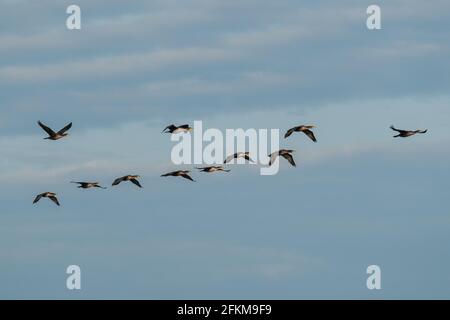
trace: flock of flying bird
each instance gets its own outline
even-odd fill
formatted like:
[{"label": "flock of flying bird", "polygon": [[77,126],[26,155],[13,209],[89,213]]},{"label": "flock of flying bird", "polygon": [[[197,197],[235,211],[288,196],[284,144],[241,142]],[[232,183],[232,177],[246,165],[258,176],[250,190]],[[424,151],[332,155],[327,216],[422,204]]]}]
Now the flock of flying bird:
[{"label": "flock of flying bird", "polygon": [[[67,132],[72,126],[72,122],[57,132],[54,131],[39,120],[38,125],[49,135],[45,139],[56,141],[69,135]],[[284,157],[294,168],[296,164],[292,155],[295,150],[281,149],[269,155],[269,167],[273,164],[278,157]],[[312,125],[301,125],[292,128],[287,131],[284,138],[287,138],[295,132],[302,132],[313,141],[318,142],[312,130],[316,126]],[[192,131],[192,128],[188,125],[177,126],[173,124],[166,127],[162,132],[171,134],[186,133]],[[127,175],[122,177],[115,179],[111,186],[116,186],[122,182],[128,181],[141,188],[143,187],[138,180],[141,176],[137,175]],[[424,134],[428,130],[401,130],[397,129],[393,126],[389,127],[398,133],[393,138],[400,137],[406,138],[418,134]],[[60,206],[56,193],[52,192],[44,192],[36,196],[33,202],[33,205],[43,198],[47,198],[54,202],[56,205]],[[229,156],[224,161],[224,165],[235,159],[242,158],[250,162],[254,163],[250,156],[250,152],[238,152]],[[195,182],[189,174],[189,170],[178,170],[161,175],[161,177],[169,177],[167,176],[181,177]],[[78,188],[86,189],[95,188],[107,189],[96,182],[71,181],[71,183],[78,184]],[[231,172],[222,166],[208,166],[197,168],[200,172],[210,173],[219,172]]]}]

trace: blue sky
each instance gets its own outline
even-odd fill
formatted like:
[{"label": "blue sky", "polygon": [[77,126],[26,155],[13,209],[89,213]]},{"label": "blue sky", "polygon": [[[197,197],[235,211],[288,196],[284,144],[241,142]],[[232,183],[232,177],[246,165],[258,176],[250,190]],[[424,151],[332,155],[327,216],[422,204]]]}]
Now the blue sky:
[{"label": "blue sky", "polygon": [[[82,11],[82,31],[70,31],[65,28],[66,9],[73,1],[48,1],[0,0],[0,202],[0,298],[125,299],[215,299],[219,298],[304,299],[450,298],[449,209],[450,75],[450,3],[446,1],[377,1],[382,11],[382,31],[369,31],[366,27],[366,9],[373,1],[275,1],[263,3],[255,0],[76,1]],[[257,166],[233,167],[230,175],[195,175],[198,183],[158,177],[167,170],[175,169],[170,161],[171,141],[159,132],[169,123],[190,123],[202,119],[204,128],[287,128],[304,123],[316,124],[317,145],[298,134],[281,143],[296,150],[297,169],[283,165],[278,176],[260,176]],[[129,184],[106,190],[80,190],[67,182],[74,180],[98,180],[108,186],[116,177],[131,173],[141,174],[144,190]],[[44,133],[35,123],[39,119],[56,129],[74,121],[70,137],[56,142],[43,140]],[[74,263],[82,268],[82,290],[76,293],[65,289],[65,268]],[[366,268],[373,263],[382,268],[382,291],[366,290]],[[391,138],[390,124],[406,129],[429,128],[429,134],[400,140]],[[33,195],[45,191],[57,191],[63,206],[58,208],[46,200],[33,207]]]}]

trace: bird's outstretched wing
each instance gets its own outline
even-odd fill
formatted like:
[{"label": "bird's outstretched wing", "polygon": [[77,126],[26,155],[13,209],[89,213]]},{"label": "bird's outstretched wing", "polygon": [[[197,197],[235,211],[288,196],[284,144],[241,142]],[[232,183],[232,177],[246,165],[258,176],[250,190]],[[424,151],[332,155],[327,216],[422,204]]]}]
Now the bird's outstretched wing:
[{"label": "bird's outstretched wing", "polygon": [[40,121],[38,121],[38,125],[50,136],[53,136],[57,134],[52,130],[52,129],[45,125]]},{"label": "bird's outstretched wing", "polygon": [[67,131],[72,127],[72,122],[70,123],[63,128],[59,131],[58,132],[59,135],[61,135],[65,133]]},{"label": "bird's outstretched wing", "polygon": [[138,180],[134,179],[130,179],[131,182],[141,188],[142,188],[142,187]]},{"label": "bird's outstretched wing", "polygon": [[192,181],[195,182],[187,173],[183,173],[179,175],[184,178]]},{"label": "bird's outstretched wing", "polygon": [[117,185],[124,181],[126,177],[122,177],[118,178],[115,180],[114,181],[112,184],[112,186],[113,186]]},{"label": "bird's outstretched wing", "polygon": [[254,161],[249,157],[250,156],[246,154],[245,156],[244,154],[244,159],[250,162],[254,163]]},{"label": "bird's outstretched wing", "polygon": [[49,199],[53,201],[56,205],[60,206],[60,204],[57,198],[55,197],[57,196],[48,196]]},{"label": "bird's outstretched wing", "polygon": [[283,154],[282,156],[286,159],[287,159],[290,164],[295,167],[296,165],[295,161],[294,160],[292,155],[290,154]]},{"label": "bird's outstretched wing", "polygon": [[166,177],[175,175],[174,174],[174,172],[168,172],[170,173],[162,174],[161,177]]},{"label": "bird's outstretched wing", "polygon": [[224,160],[224,164],[225,164],[233,160],[237,155],[238,154],[234,154],[229,156]]},{"label": "bird's outstretched wing", "polygon": [[184,124],[186,125],[182,125],[177,128],[185,129],[189,129],[190,128],[188,124]]},{"label": "bird's outstretched wing", "polygon": [[177,127],[173,124],[172,124],[168,126],[161,132],[163,133],[167,131],[167,130],[171,131],[176,129]]},{"label": "bird's outstretched wing", "polygon": [[312,141],[317,142],[317,141],[314,134],[311,130],[307,129],[303,131],[305,135],[307,135]]},{"label": "bird's outstretched wing", "polygon": [[391,129],[400,133],[404,133],[408,131],[397,129],[392,125],[390,127]]},{"label": "bird's outstretched wing", "polygon": [[275,161],[279,155],[279,152],[275,152],[269,155],[270,158],[269,165],[270,167]]},{"label": "bird's outstretched wing", "polygon": [[298,127],[294,127],[294,128],[289,129],[286,133],[284,137],[285,138],[289,137],[296,129]]},{"label": "bird's outstretched wing", "polygon": [[40,194],[36,196],[33,202],[34,205],[36,203],[42,198],[42,194]]}]

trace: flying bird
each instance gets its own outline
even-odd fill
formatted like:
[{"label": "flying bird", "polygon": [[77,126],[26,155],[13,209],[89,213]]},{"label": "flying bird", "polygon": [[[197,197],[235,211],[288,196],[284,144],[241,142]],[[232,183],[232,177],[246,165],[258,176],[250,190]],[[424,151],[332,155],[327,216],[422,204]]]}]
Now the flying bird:
[{"label": "flying bird", "polygon": [[88,189],[91,188],[95,188],[108,189],[105,187],[100,186],[98,182],[80,182],[70,181],[72,182],[70,183],[79,184],[78,188]]},{"label": "flying bird", "polygon": [[196,168],[202,172],[211,173],[222,171],[225,172],[229,172],[232,170],[226,170],[222,167],[224,166],[210,166],[208,167]]},{"label": "flying bird", "polygon": [[161,175],[161,177],[175,176],[176,177],[182,177],[184,178],[192,181],[195,182],[189,175],[189,172],[191,171],[182,170],[177,171],[171,172]]},{"label": "flying bird", "polygon": [[164,133],[169,133],[173,134],[182,133],[187,133],[193,130],[188,124],[183,125],[179,126],[174,126],[176,125],[172,124],[168,126],[161,132]]},{"label": "flying bird", "polygon": [[45,192],[36,196],[36,197],[33,202],[33,204],[37,203],[41,198],[47,198],[54,202],[56,205],[60,206],[60,204],[57,198],[55,193],[51,192]]},{"label": "flying bird", "polygon": [[423,134],[427,132],[427,128],[426,130],[416,130],[412,131],[406,130],[401,130],[397,129],[392,125],[391,124],[391,129],[399,133],[399,134],[396,135],[392,137],[409,137],[414,135],[418,133]]},{"label": "flying bird", "polygon": [[301,125],[292,128],[287,131],[284,137],[287,138],[295,132],[302,132],[309,137],[312,141],[317,142],[317,141],[314,134],[310,129],[315,128],[315,126],[313,125]]},{"label": "flying bird", "polygon": [[121,183],[121,182],[128,181],[132,182],[134,184],[140,188],[143,188],[137,179],[141,177],[138,175],[127,175],[122,177],[116,179],[112,184],[112,186],[115,186]]},{"label": "flying bird", "polygon": [[45,125],[40,121],[38,121],[38,124],[49,136],[43,139],[56,140],[58,140],[67,136],[68,135],[67,131],[72,127],[72,122],[65,126],[64,128],[57,132],[54,132],[52,129]]},{"label": "flying bird", "polygon": [[296,164],[291,153],[292,153],[295,151],[293,150],[280,149],[279,151],[273,152],[273,153],[269,155],[270,159],[269,166],[270,166],[274,163],[278,156],[281,156],[285,158],[291,165],[295,167],[296,165]]},{"label": "flying bird", "polygon": [[224,161],[224,165],[225,164],[233,160],[234,159],[243,158],[248,161],[254,163],[254,162],[250,157],[250,153],[248,152],[239,152],[237,153],[236,153],[227,157]]}]

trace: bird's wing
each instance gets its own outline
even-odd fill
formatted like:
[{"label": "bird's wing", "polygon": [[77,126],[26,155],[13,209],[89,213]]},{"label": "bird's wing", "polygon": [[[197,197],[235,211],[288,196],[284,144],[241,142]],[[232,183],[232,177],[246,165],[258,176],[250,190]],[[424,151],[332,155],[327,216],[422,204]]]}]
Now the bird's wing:
[{"label": "bird's wing", "polygon": [[174,172],[171,172],[161,175],[161,177],[166,177],[174,175]]},{"label": "bird's wing", "polygon": [[119,184],[124,181],[125,177],[120,177],[122,178],[118,178],[115,180],[114,181],[112,184],[114,186]]},{"label": "bird's wing", "polygon": [[234,154],[229,156],[224,160],[224,164],[229,162],[235,158],[236,154]]},{"label": "bird's wing", "polygon": [[172,124],[168,126],[161,132],[165,132],[167,130],[173,130],[177,128],[175,125]]},{"label": "bird's wing", "polygon": [[38,124],[49,136],[53,136],[57,134],[52,130],[52,129],[45,125],[40,121],[38,121]]},{"label": "bird's wing", "polygon": [[141,188],[142,188],[142,187],[138,180],[134,179],[130,179],[131,182]]},{"label": "bird's wing", "polygon": [[422,134],[423,134],[427,132],[429,130],[426,129],[418,132]]},{"label": "bird's wing", "polygon": [[305,135],[307,135],[312,141],[317,142],[316,137],[315,139],[314,133],[310,130],[307,129],[303,131]]},{"label": "bird's wing", "polygon": [[72,122],[70,123],[63,128],[59,131],[58,132],[59,135],[61,135],[65,133],[67,131],[72,127]]},{"label": "bird's wing", "polygon": [[296,165],[295,161],[294,160],[292,155],[290,154],[283,154],[282,156],[286,159],[287,159],[290,164],[295,167]]},{"label": "bird's wing", "polygon": [[34,200],[33,203],[34,204],[38,202],[42,197],[42,194],[38,195],[37,195]]},{"label": "bird's wing", "polygon": [[269,166],[270,166],[274,163],[276,159],[279,155],[278,151],[273,153],[268,156],[270,157]]},{"label": "bird's wing", "polygon": [[57,198],[55,197],[57,196],[48,196],[49,199],[53,201],[53,202],[59,206],[60,206],[60,204]]},{"label": "bird's wing", "polygon": [[83,182],[80,182],[72,181],[69,183],[79,184],[83,184]]},{"label": "bird's wing", "polygon": [[254,161],[248,156],[250,155],[244,155],[245,160],[249,161],[250,162],[254,163]]},{"label": "bird's wing", "polygon": [[185,129],[189,129],[189,125],[187,124],[183,125],[182,125],[177,128]]},{"label": "bird's wing", "polygon": [[296,129],[296,127],[289,129],[286,133],[284,137],[285,138],[289,137]]},{"label": "bird's wing", "polygon": [[397,129],[392,125],[390,127],[391,129],[400,133],[405,133],[406,131],[405,130],[401,130]]},{"label": "bird's wing", "polygon": [[184,178],[195,182],[187,173],[182,173],[184,174],[179,175]]}]

